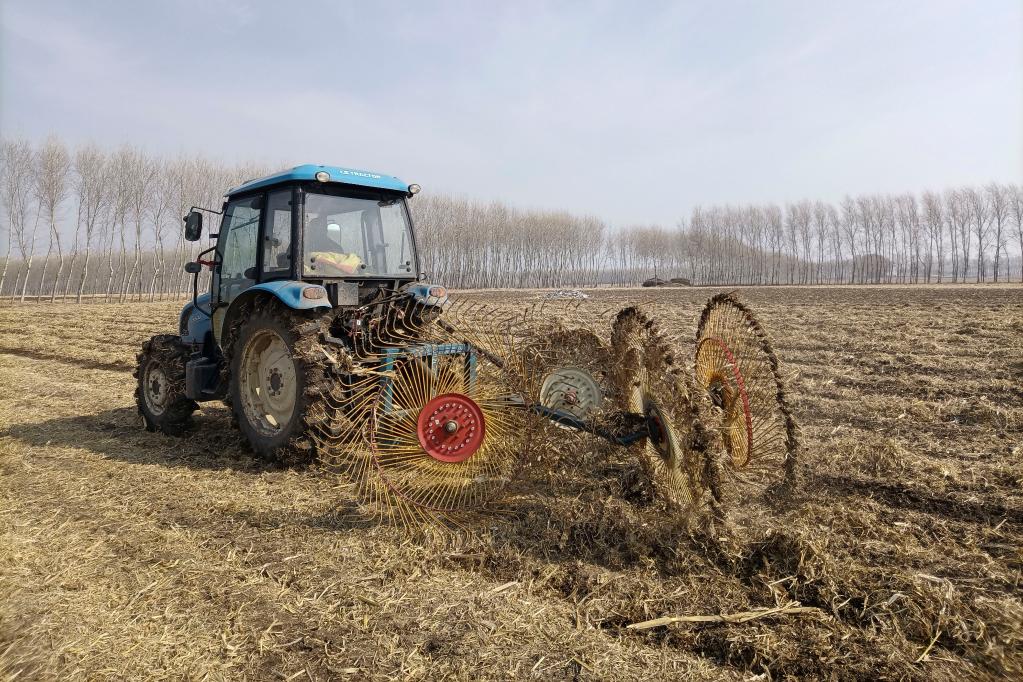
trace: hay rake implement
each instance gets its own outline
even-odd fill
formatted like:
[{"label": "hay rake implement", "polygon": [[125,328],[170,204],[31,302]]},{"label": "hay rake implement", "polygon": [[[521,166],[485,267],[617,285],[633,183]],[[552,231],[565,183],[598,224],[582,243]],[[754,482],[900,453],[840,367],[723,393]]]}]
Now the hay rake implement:
[{"label": "hay rake implement", "polygon": [[[161,335],[146,343],[138,359],[136,403],[148,429],[181,432],[200,401],[224,400],[254,453],[289,465],[317,462],[346,479],[367,513],[405,525],[458,522],[492,502],[523,468],[536,461],[531,452],[557,446],[567,436],[584,435],[635,451],[646,475],[664,504],[688,516],[785,489],[794,475],[795,432],[773,350],[753,314],[730,295],[712,297],[699,321],[693,360],[683,363],[647,312],[631,306],[614,314],[589,310],[586,302],[502,306],[452,298],[443,287],[422,283],[406,201],[419,190],[394,178],[333,167],[302,166],[229,191],[216,244],[186,268],[196,279],[194,300],[182,311],[179,336]],[[202,215],[197,208],[186,219],[186,237],[195,241],[202,233]],[[210,291],[199,296],[197,278],[203,266],[211,268]]]},{"label": "hay rake implement", "polygon": [[[680,363],[650,317],[639,308],[626,308],[613,317],[607,343],[591,330],[546,322],[543,306],[527,306],[513,313],[480,304],[445,301],[443,316],[402,332],[418,338],[418,344],[359,355],[352,364],[364,368],[370,390],[363,392],[365,405],[349,412],[362,415],[339,445],[321,432],[321,457],[346,475],[371,513],[409,525],[435,521],[460,523],[465,516],[490,504],[520,471],[535,461],[530,451],[556,446],[564,431],[586,434],[634,451],[661,500],[680,513],[695,516],[745,497],[781,492],[794,473],[795,436],[775,357],[763,331],[750,312],[731,296],[717,296],[708,303],[698,331],[693,363]],[[380,339],[397,336],[396,330],[380,329]],[[610,316],[590,313],[597,321]],[[385,346],[379,339],[366,347]]]}]

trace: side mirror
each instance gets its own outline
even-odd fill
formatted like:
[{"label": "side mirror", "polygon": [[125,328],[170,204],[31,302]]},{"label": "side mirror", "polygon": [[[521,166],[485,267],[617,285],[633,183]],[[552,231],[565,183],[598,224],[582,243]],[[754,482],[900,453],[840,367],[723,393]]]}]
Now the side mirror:
[{"label": "side mirror", "polygon": [[201,272],[202,268],[202,264],[195,262],[187,262],[184,267],[185,272],[189,274],[197,274]]},{"label": "side mirror", "polygon": [[192,211],[184,218],[185,226],[185,240],[193,242],[199,240],[202,232],[203,218],[201,213],[197,211]]}]

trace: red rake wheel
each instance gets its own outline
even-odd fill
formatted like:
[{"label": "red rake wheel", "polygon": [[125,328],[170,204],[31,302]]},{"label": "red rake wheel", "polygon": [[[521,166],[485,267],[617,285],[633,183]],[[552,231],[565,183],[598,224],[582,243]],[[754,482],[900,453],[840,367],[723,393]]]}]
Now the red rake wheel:
[{"label": "red rake wheel", "polygon": [[443,324],[424,330],[419,344],[401,350],[392,368],[378,374],[385,383],[375,396],[368,438],[368,459],[356,478],[361,496],[383,515],[410,527],[436,522],[460,524],[461,518],[485,507],[509,483],[526,457],[539,420],[524,407],[522,396],[529,394],[529,382],[519,348],[529,333],[519,331],[519,317],[510,320],[489,309],[469,311],[471,324],[456,314],[447,315]]},{"label": "red rake wheel", "polygon": [[483,507],[509,482],[520,459],[529,414],[490,385],[475,383],[469,389],[469,394],[451,392],[444,381],[428,381],[414,371],[395,375],[393,386],[395,398],[390,409],[386,405],[386,391],[378,397],[370,440],[370,448],[377,479],[393,510],[412,521],[448,517]]},{"label": "red rake wheel", "polygon": [[462,526],[500,494],[529,456],[541,419],[526,408],[526,398],[535,394],[540,380],[523,349],[536,342],[531,308],[493,306],[470,299],[459,301],[448,300],[440,311],[401,310],[359,338],[349,357],[338,362],[351,373],[337,387],[331,407],[341,416],[326,421],[319,438],[330,455],[329,463],[359,502],[360,512],[409,529],[431,525]]},{"label": "red rake wheel", "polygon": [[706,392],[714,408],[713,424],[720,433],[727,455],[726,466],[720,468],[715,493],[721,501],[754,500],[771,491],[782,491],[792,483],[797,445],[795,424],[788,407],[776,356],[764,331],[749,309],[729,295],[723,294],[710,298],[701,317],[696,337],[695,380]]}]

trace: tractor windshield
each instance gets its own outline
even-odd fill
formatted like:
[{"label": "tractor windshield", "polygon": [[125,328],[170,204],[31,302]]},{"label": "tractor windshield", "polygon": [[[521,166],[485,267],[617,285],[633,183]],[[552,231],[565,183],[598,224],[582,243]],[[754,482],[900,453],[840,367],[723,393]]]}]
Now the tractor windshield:
[{"label": "tractor windshield", "polygon": [[306,277],[321,278],[368,277],[409,277],[413,272],[415,257],[411,240],[410,224],[404,201],[392,196],[361,198],[314,192],[307,192],[305,196],[305,210],[303,272]]}]

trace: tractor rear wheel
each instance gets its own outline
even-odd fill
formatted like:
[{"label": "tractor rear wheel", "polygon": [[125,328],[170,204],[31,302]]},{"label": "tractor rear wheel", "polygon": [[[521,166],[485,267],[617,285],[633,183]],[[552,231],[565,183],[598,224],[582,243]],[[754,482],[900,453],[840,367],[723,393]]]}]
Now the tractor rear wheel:
[{"label": "tractor rear wheel", "polygon": [[150,431],[159,431],[172,435],[179,435],[186,429],[192,413],[199,407],[196,403],[185,396],[185,365],[189,352],[176,335],[157,335],[144,343],[142,351],[137,357],[138,365],[134,373],[137,380],[135,395],[138,410],[144,421],[146,429]]},{"label": "tractor rear wheel", "polygon": [[325,420],[326,409],[324,401],[329,389],[325,370],[326,358],[318,340],[323,315],[307,311],[295,311],[273,302],[264,302],[257,305],[238,328],[230,348],[230,404],[239,428],[256,454],[263,458],[286,466],[308,464],[316,458],[315,440],[311,431]]}]

